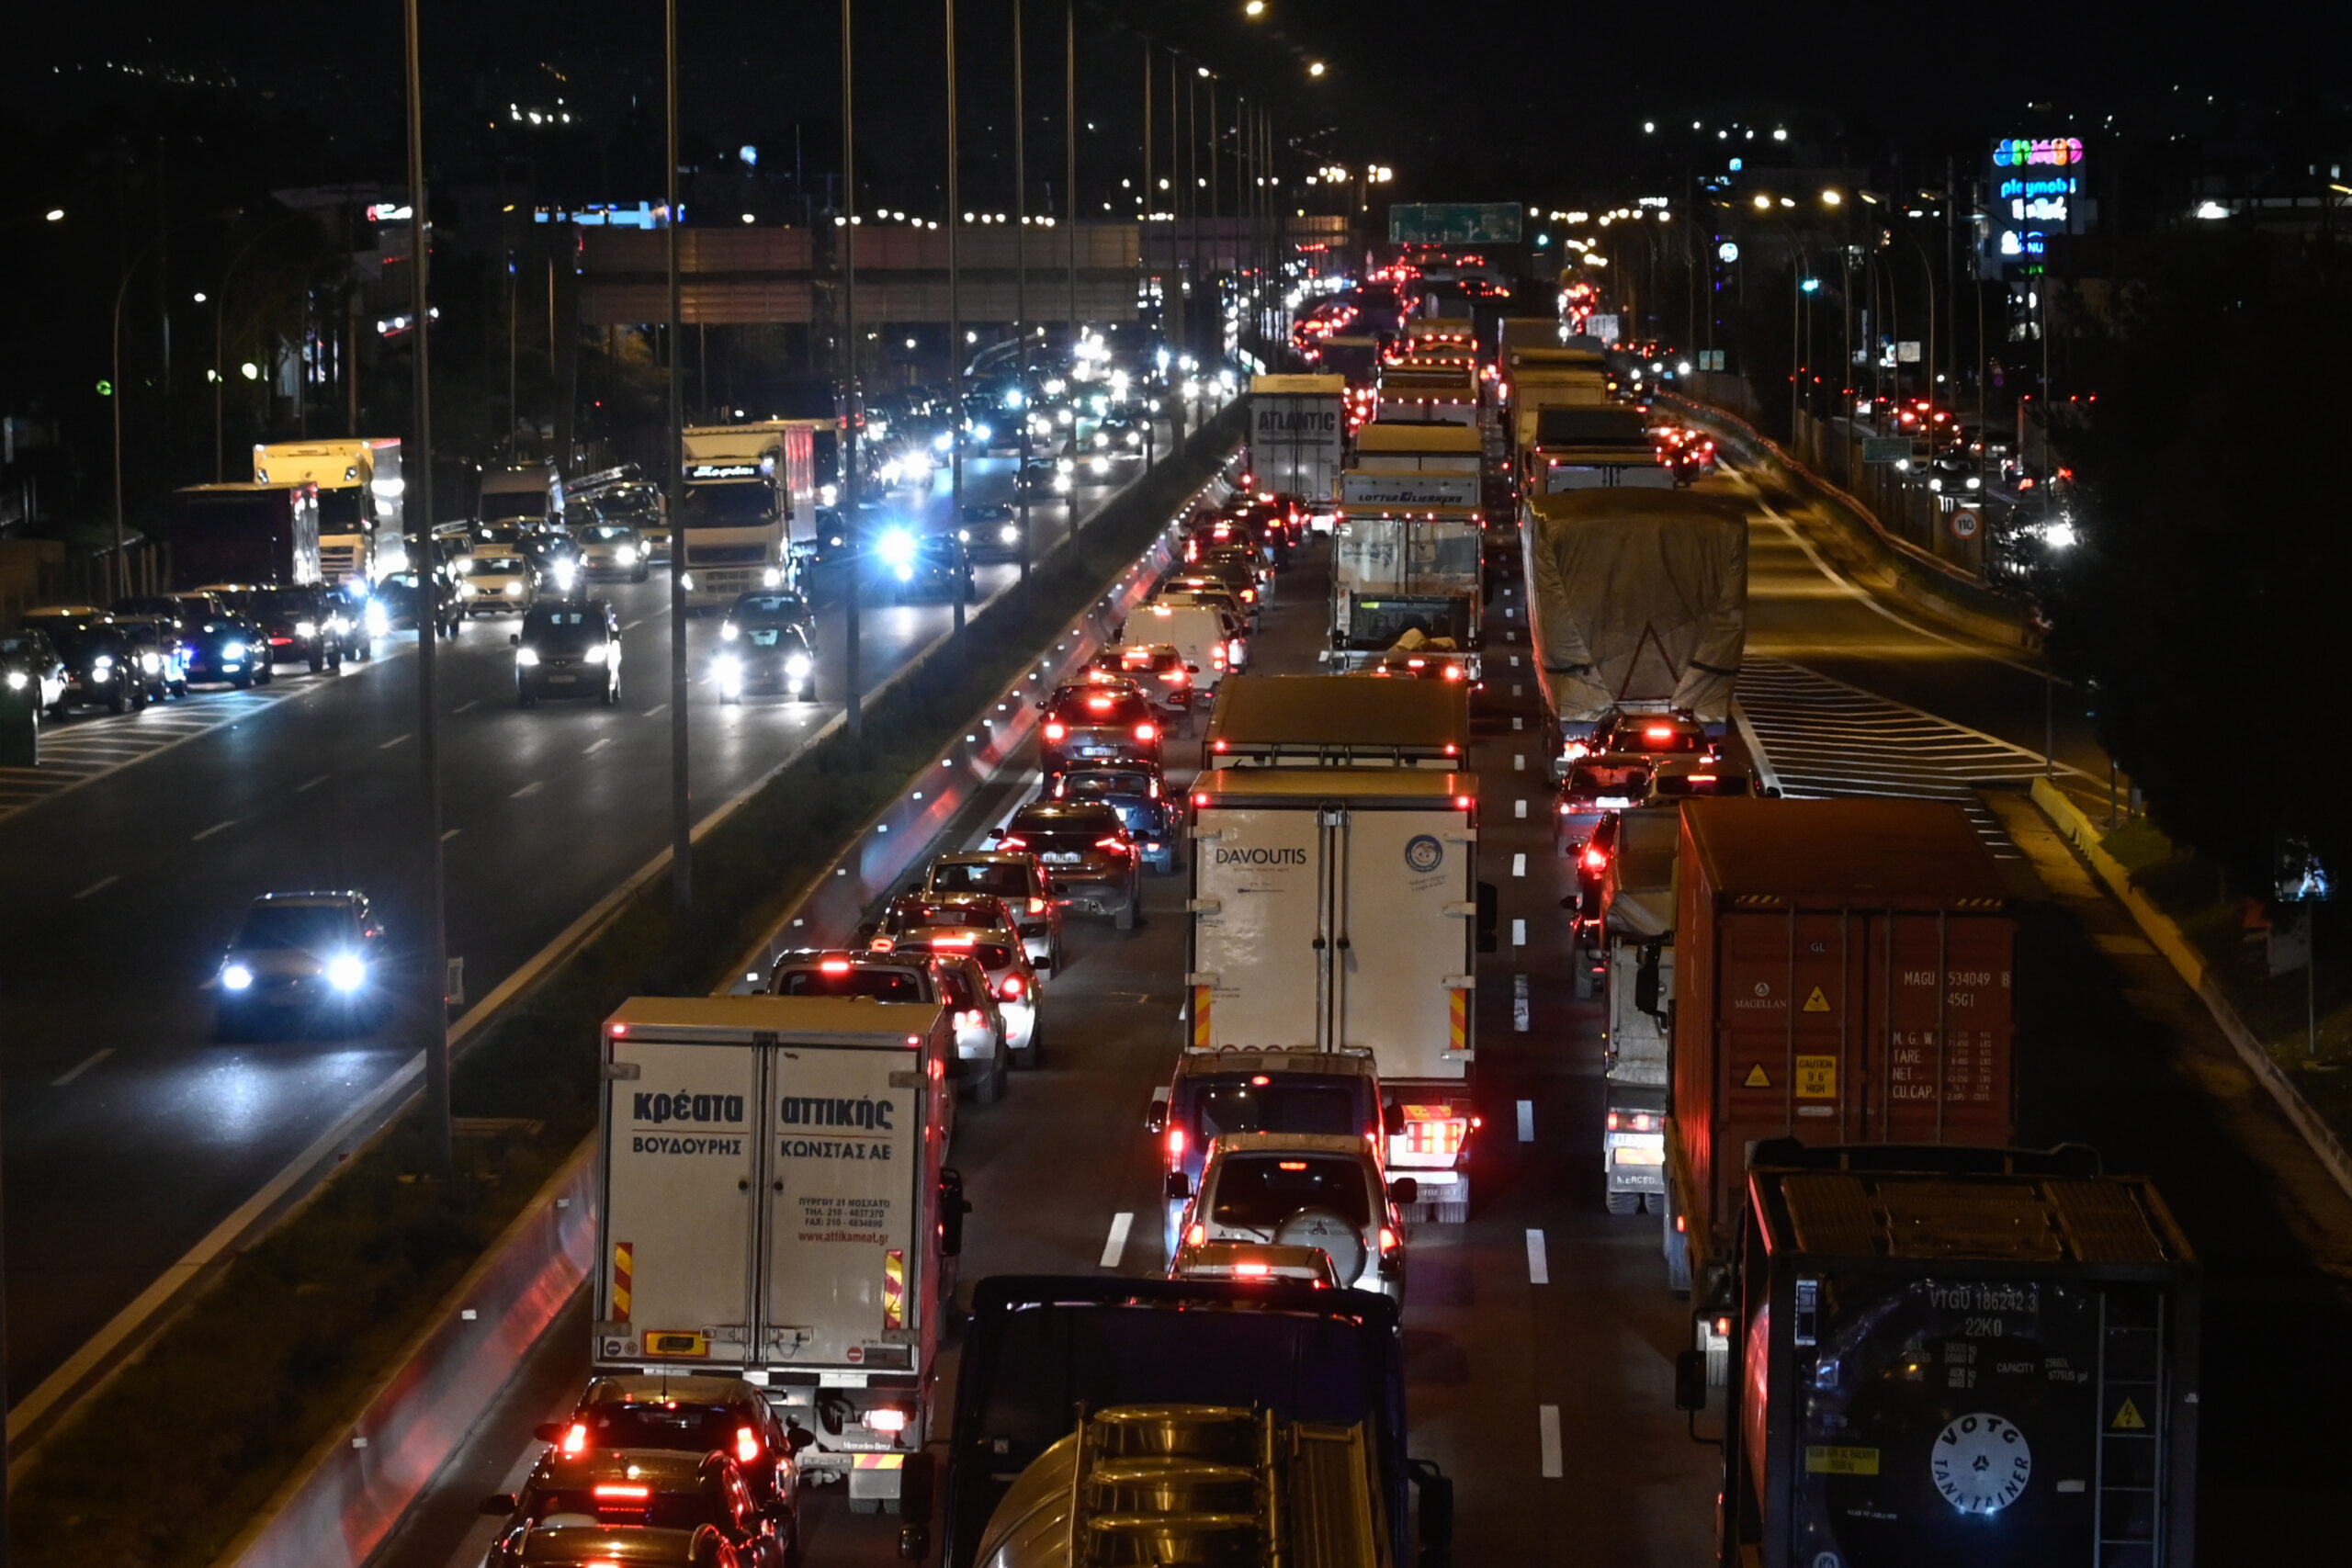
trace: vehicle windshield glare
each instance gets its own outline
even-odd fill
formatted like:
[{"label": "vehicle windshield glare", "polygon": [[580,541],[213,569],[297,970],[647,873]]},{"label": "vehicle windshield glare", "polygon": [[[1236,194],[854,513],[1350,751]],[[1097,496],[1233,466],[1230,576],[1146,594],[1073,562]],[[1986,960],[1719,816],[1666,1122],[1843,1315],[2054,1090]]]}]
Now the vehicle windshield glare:
[{"label": "vehicle windshield glare", "polygon": [[618,525],[599,525],[590,526],[583,531],[587,538],[600,542],[628,543],[635,532],[631,526]]},{"label": "vehicle windshield glare", "polygon": [[747,593],[739,597],[729,616],[740,626],[780,626],[800,623],[808,617],[806,603],[797,593]]},{"label": "vehicle windshield glare", "polygon": [[353,912],[344,906],[266,904],[249,908],[234,945],[242,949],[268,949],[307,951],[348,947],[357,937]]},{"label": "vehicle windshield glare", "polygon": [[930,904],[905,904],[892,912],[892,925],[903,930],[941,929],[960,929],[977,926],[988,926],[996,924],[993,911],[965,907]]},{"label": "vehicle windshield glare", "polygon": [[1304,1156],[1270,1152],[1238,1155],[1224,1160],[1216,1180],[1212,1216],[1216,1224],[1271,1231],[1294,1215],[1309,1209],[1328,1210],[1360,1228],[1369,1222],[1367,1179],[1360,1164],[1332,1156]]}]

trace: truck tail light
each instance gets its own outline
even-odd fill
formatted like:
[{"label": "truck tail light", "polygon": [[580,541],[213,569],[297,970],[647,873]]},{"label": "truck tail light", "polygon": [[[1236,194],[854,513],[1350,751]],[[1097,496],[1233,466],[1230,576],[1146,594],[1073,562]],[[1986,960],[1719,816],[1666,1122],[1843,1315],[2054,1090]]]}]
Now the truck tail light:
[{"label": "truck tail light", "polygon": [[903,1433],[908,1424],[908,1414],[905,1410],[891,1406],[878,1406],[866,1412],[865,1423],[871,1430],[893,1434]]},{"label": "truck tail light", "polygon": [[1228,742],[1222,739],[1218,739],[1212,743],[1212,750],[1216,752],[1221,754],[1228,751]]},{"label": "truck tail light", "polygon": [[1405,1106],[1406,1123],[1399,1135],[1407,1151],[1416,1156],[1451,1157],[1459,1154],[1469,1132],[1469,1118],[1449,1114],[1449,1106]]},{"label": "truck tail light", "polygon": [[1475,797],[1467,795],[1454,796],[1454,805],[1457,809],[1466,811],[1473,809],[1475,806]]},{"label": "truck tail light", "polygon": [[762,1454],[762,1446],[756,1433],[751,1427],[739,1427],[735,1432],[734,1450],[735,1455],[739,1462],[749,1464],[757,1461]]}]

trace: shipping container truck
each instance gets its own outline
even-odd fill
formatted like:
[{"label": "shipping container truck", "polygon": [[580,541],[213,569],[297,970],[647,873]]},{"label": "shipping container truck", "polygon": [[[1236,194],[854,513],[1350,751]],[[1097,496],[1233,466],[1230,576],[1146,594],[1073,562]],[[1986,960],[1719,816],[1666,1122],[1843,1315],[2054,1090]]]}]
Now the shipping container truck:
[{"label": "shipping container truck", "polygon": [[354,578],[365,585],[406,567],[401,441],[397,438],[347,439],[254,445],[252,474],[256,484],[281,485],[308,481],[315,485],[318,498],[321,564],[323,581],[333,583]]},{"label": "shipping container truck", "polygon": [[[1746,1181],[1732,1297],[1716,1322],[1730,1356],[1716,1551],[1718,1568],[1977,1568],[1989,1564],[2086,1564],[2107,1568],[2194,1568],[2200,1267],[2157,1191],[2143,1179],[2101,1175],[2087,1151],[2022,1152],[1873,1147],[1811,1149],[1777,1142],[1761,1145]],[[1694,1411],[1706,1401],[1704,1351],[1678,1358],[1678,1404]]]},{"label": "shipping container truck", "polygon": [[1438,681],[1381,681],[1327,675],[1236,675],[1225,682],[1212,712],[1204,745],[1204,767],[1423,767],[1450,772],[1462,768],[1470,742],[1470,703],[1465,682]]},{"label": "shipping container truck", "polygon": [[1610,711],[1687,711],[1715,735],[1725,731],[1744,650],[1747,592],[1747,521],[1736,502],[1692,491],[1602,490],[1530,495],[1522,502],[1521,530],[1531,637],[1557,771]]},{"label": "shipping container truck", "polygon": [[1951,802],[1904,799],[1784,800],[1732,798],[1685,801],[1677,862],[1672,1062],[1662,1236],[1669,1285],[1712,1303],[1729,1288],[1730,1253],[1749,1146],[1769,1137],[1815,1145],[2007,1145],[2015,1127],[2013,977],[2016,924],[1997,867],[1963,812]]},{"label": "shipping container truck", "polygon": [[[1605,1007],[1603,1125],[1601,1136],[1606,1206],[1612,1214],[1635,1214],[1646,1204],[1663,1207],[1670,1031],[1675,996],[1674,875],[1681,835],[1679,807],[1667,805],[1621,813],[1602,877],[1600,915],[1593,933]],[[1589,972],[1579,951],[1578,977]]]},{"label": "shipping container truck", "polygon": [[1335,374],[1319,375],[1261,375],[1252,378],[1249,468],[1258,491],[1299,497],[1307,503],[1311,521],[1328,525],[1337,502],[1339,476],[1344,461],[1348,431],[1344,377]]},{"label": "shipping container truck", "polygon": [[[1255,1285],[1107,1278],[1000,1277],[980,1281],[959,1366],[940,1561],[953,1568],[1076,1568],[1089,1564],[1283,1564],[1304,1568],[1437,1568],[1448,1560],[1453,1512],[1452,1483],[1434,1464],[1408,1457],[1402,1346],[1394,1308],[1382,1297],[1283,1282]],[[914,1530],[901,1531],[901,1556],[922,1556],[929,1542]]]},{"label": "shipping container truck", "polygon": [[1645,418],[1634,410],[1611,406],[1581,407],[1552,406],[1537,411],[1533,440],[1520,446],[1519,479],[1522,494],[1534,495],[1584,489],[1626,488],[1673,489],[1679,484],[1678,474],[1649,433]]},{"label": "shipping container truck", "polygon": [[224,483],[183,487],[173,493],[170,543],[173,583],[179,591],[217,584],[286,587],[311,587],[322,581],[316,486],[302,480],[287,484]]},{"label": "shipping container truck", "polygon": [[1398,1107],[1387,1142],[1387,1168],[1419,1182],[1412,1215],[1453,1224],[1467,1218],[1476,1115],[1474,1096],[1476,954],[1490,943],[1494,895],[1476,882],[1476,780],[1467,773],[1425,769],[1231,767],[1203,773],[1194,784],[1188,966],[1190,1045],[1207,1049],[1231,1044],[1369,1050],[1385,1103]]},{"label": "shipping container truck", "polygon": [[788,588],[808,593],[807,572],[819,552],[815,434],[830,421],[780,420],[684,430],[685,485],[682,520],[689,608],[725,607],[743,592],[764,588]]},{"label": "shipping container truck", "polygon": [[1507,348],[1498,367],[1502,395],[1510,406],[1510,446],[1515,453],[1536,440],[1539,420],[1545,411],[1555,409],[1595,409],[1608,404],[1608,381],[1605,356],[1599,351],[1555,343]]},{"label": "shipping container truck", "polygon": [[[1366,474],[1442,474],[1479,480],[1483,470],[1483,445],[1476,430],[1453,422],[1396,419],[1367,423],[1357,433],[1355,453],[1347,471]],[[1477,494],[1475,488],[1460,493]]]},{"label": "shipping container truck", "polygon": [[604,1026],[598,1265],[594,1277],[593,1363],[600,1372],[704,1373],[742,1378],[764,1388],[787,1422],[814,1436],[797,1461],[810,1479],[846,1484],[853,1509],[894,1511],[930,1435],[943,1310],[953,1301],[963,1215],[960,1178],[942,1163],[951,1122],[955,1048],[950,1014],[938,1005],[834,998],[733,996],[627,1000]]},{"label": "shipping container truck", "polygon": [[1430,421],[1478,426],[1481,412],[1480,383],[1475,367],[1466,361],[1459,366],[1419,366],[1410,363],[1385,365],[1380,374],[1375,418],[1381,420]]}]

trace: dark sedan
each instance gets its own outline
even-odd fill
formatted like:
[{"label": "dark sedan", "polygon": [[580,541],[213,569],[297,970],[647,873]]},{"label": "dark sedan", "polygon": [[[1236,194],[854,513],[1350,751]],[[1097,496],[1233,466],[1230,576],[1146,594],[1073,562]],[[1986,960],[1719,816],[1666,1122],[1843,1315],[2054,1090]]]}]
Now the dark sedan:
[{"label": "dark sedan", "polygon": [[541,697],[597,697],[606,707],[618,704],[621,688],[621,637],[617,615],[607,602],[597,598],[537,604],[526,615],[522,630],[514,636],[518,706],[535,707]]}]

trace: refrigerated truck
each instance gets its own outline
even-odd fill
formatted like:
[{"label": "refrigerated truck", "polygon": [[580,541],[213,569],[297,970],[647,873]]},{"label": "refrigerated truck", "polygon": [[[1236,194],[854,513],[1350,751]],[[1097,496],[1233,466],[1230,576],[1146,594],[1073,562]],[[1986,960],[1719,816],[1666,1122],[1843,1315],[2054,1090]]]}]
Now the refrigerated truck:
[{"label": "refrigerated truck", "polygon": [[217,483],[183,487],[173,493],[170,539],[173,585],[176,591],[222,583],[275,587],[310,587],[322,581],[316,486],[302,480],[286,484]]},{"label": "refrigerated truck", "polygon": [[684,433],[685,490],[681,524],[689,607],[729,606],[741,592],[764,588],[794,588],[807,594],[806,574],[819,550],[815,446],[817,431],[831,423],[818,420],[772,420],[736,425],[686,428]]},{"label": "refrigerated truck", "polygon": [[1663,1205],[1670,1024],[1675,990],[1674,875],[1680,838],[1679,808],[1663,805],[1621,813],[1601,881],[1600,908],[1596,931],[1605,1016],[1603,1122],[1600,1140],[1606,1206],[1612,1214],[1635,1214],[1646,1204]]},{"label": "refrigerated truck", "polygon": [[257,444],[253,448],[253,477],[255,484],[284,485],[307,481],[316,486],[319,513],[320,548],[322,578],[331,584],[356,578],[363,586],[406,567],[401,441],[397,438],[351,438],[332,440]]},{"label": "refrigerated truck", "polygon": [[1258,491],[1298,497],[1306,502],[1312,523],[1327,526],[1336,504],[1339,477],[1347,452],[1346,379],[1339,374],[1319,375],[1258,375],[1250,382],[1250,430],[1248,462],[1253,483]]},{"label": "refrigerated truck", "polygon": [[1413,1213],[1445,1224],[1466,1220],[1471,1193],[1476,958],[1481,945],[1482,894],[1476,879],[1476,779],[1470,773],[1420,769],[1233,767],[1201,773],[1194,785],[1187,980],[1192,1048],[1255,1045],[1369,1050],[1393,1127],[1385,1135],[1389,1170],[1416,1179],[1421,1197]]},{"label": "refrigerated truck", "polygon": [[1931,800],[1724,798],[1685,801],[1676,863],[1676,962],[1662,1239],[1669,1287],[1712,1303],[1728,1290],[1731,1252],[1750,1146],[1765,1139],[1792,1138],[1808,1145],[2007,1145],[2015,1126],[2014,915],[1992,855],[1957,805]]},{"label": "refrigerated truck", "polygon": [[1331,675],[1234,675],[1222,683],[1204,742],[1204,765],[1211,770],[1233,767],[1420,767],[1450,772],[1463,768],[1470,741],[1470,702],[1466,683],[1442,681],[1385,681]]},{"label": "refrigerated truck", "polygon": [[[2145,1179],[2101,1174],[2087,1151],[1804,1148],[1778,1142],[1761,1146],[1745,1183],[1736,1292],[1720,1320],[1730,1354],[1719,1524],[1710,1562],[1724,1568],[1951,1568],[1965,1564],[2086,1563],[2124,1568],[2194,1568],[2200,1265],[2159,1194]],[[1696,1349],[1678,1360],[1678,1403],[1690,1409],[1703,1398]]]},{"label": "refrigerated truck", "polygon": [[729,1375],[763,1386],[786,1419],[815,1436],[798,1463],[812,1478],[846,1482],[853,1506],[895,1508],[910,1456],[921,1454],[930,1434],[943,1311],[953,1300],[963,1211],[960,1179],[941,1163],[951,1122],[955,1050],[950,1014],[937,1005],[835,998],[736,996],[627,1000],[602,1029],[601,1183],[591,1359],[599,1371]]}]

